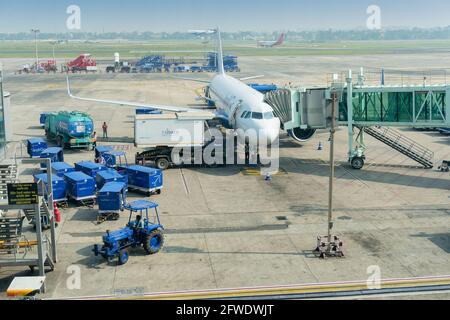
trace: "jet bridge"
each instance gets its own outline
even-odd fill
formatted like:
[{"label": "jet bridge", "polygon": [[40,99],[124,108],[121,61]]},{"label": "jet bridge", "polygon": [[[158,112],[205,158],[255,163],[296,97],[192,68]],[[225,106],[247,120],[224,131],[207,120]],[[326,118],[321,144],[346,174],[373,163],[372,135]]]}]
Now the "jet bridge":
[{"label": "jet bridge", "polygon": [[325,129],[330,127],[332,102],[331,97],[332,93],[337,93],[339,98],[338,109],[338,125],[348,127],[349,145],[349,161],[354,169],[363,169],[366,149],[365,138],[366,133],[421,164],[426,168],[432,168],[434,164],[434,155],[432,151],[399,133],[392,127],[439,128],[450,128],[450,85],[428,85],[424,82],[420,85],[382,85],[372,86],[364,84],[364,75],[362,71],[358,76],[357,82],[353,84],[352,73],[350,70],[345,81],[339,81],[336,76],[330,86],[319,88],[285,88],[266,94],[266,100],[274,109],[275,114],[279,117],[282,123],[282,128],[295,138],[310,138],[317,129]]}]

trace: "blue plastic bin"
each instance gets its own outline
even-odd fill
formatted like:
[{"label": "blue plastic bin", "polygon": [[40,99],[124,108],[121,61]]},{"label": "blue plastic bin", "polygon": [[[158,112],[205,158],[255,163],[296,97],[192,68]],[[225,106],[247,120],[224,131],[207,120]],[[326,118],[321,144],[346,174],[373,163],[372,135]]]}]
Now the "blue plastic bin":
[{"label": "blue plastic bin", "polygon": [[48,146],[46,142],[41,138],[31,138],[27,140],[27,151],[28,155],[32,158],[39,158],[42,152],[48,148]]},{"label": "blue plastic bin", "polygon": [[126,153],[122,151],[109,151],[111,152],[107,152],[103,153],[102,157],[102,161],[99,162],[110,168],[114,168],[118,166],[126,166],[128,165],[126,155]]},{"label": "blue plastic bin", "polygon": [[88,161],[86,162],[80,162],[75,164],[75,170],[78,171],[82,172],[86,174],[95,179],[98,172],[109,170],[106,166]]},{"label": "blue plastic bin", "polygon": [[[62,178],[57,176],[52,175],[53,200],[56,201],[60,201],[67,200],[67,185],[66,181]],[[34,180],[36,183],[40,180],[45,184],[48,189],[48,178],[47,174],[39,174],[34,176]],[[39,190],[39,194],[41,195],[45,194],[45,199],[47,199],[47,193],[49,192],[43,192],[43,190]]]},{"label": "blue plastic bin", "polygon": [[126,201],[126,186],[124,183],[114,182],[110,182],[105,184],[98,194],[98,200],[97,198],[99,209],[99,213],[101,214],[122,211]]},{"label": "blue plastic bin", "polygon": [[101,158],[103,154],[107,152],[111,152],[115,150],[114,149],[112,146],[97,146],[95,149],[95,162],[98,163],[100,158]]},{"label": "blue plastic bin", "polygon": [[56,162],[52,163],[52,172],[53,174],[63,178],[66,173],[74,172],[75,170],[75,168],[64,162]]},{"label": "blue plastic bin", "polygon": [[148,193],[160,193],[163,187],[163,173],[161,170],[137,165],[131,165],[133,166],[119,167],[119,172],[125,171],[128,176],[128,187],[135,190],[142,191]]},{"label": "blue plastic bin", "polygon": [[98,172],[96,178],[97,187],[98,189],[102,189],[105,184],[113,182],[117,182],[124,183],[128,188],[128,177],[125,175],[119,174],[117,171],[110,169],[106,171],[104,171]]},{"label": "blue plastic bin", "polygon": [[69,197],[78,201],[88,199],[92,199],[96,197],[96,184],[94,178],[85,174],[82,172],[73,172],[65,174],[64,178],[67,184],[67,192]]},{"label": "blue plastic bin", "polygon": [[[50,158],[52,163],[55,162],[64,162],[64,153],[62,148],[56,147],[52,147],[54,148],[48,148],[42,151],[40,158]],[[45,170],[46,170],[46,164],[41,164],[41,168]]]}]

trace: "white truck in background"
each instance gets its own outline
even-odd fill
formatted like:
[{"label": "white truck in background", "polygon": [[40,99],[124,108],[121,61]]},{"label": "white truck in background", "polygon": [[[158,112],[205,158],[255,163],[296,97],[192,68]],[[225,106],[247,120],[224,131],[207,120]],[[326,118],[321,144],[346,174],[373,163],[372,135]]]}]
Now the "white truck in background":
[{"label": "white truck in background", "polygon": [[[194,148],[204,148],[213,142],[208,133],[208,128],[207,121],[214,119],[214,113],[200,111],[196,112],[135,115],[135,146],[145,150],[136,154],[135,163],[145,165],[149,162],[154,163],[158,169],[164,170],[174,165],[194,164]],[[187,150],[191,151],[190,158],[182,153]],[[187,164],[184,159],[189,159]],[[175,148],[176,152],[173,152]]]}]

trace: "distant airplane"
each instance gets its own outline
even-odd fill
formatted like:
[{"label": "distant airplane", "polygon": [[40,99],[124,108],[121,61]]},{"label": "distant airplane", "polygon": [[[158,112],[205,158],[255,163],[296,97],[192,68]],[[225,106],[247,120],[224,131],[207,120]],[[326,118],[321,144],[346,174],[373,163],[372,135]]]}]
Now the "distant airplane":
[{"label": "distant airplane", "polygon": [[274,41],[258,41],[257,44],[258,47],[262,47],[269,48],[279,46],[283,44],[285,40],[285,33],[282,33],[279,38],[278,40]]}]

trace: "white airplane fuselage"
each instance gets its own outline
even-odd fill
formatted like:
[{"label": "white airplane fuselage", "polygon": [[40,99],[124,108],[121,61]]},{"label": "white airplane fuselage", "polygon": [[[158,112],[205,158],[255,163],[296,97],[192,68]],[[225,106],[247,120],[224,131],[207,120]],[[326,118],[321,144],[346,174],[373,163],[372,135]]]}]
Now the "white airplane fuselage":
[{"label": "white airplane fuselage", "polygon": [[227,120],[231,128],[236,130],[239,138],[244,139],[247,137],[243,134],[249,130],[255,130],[258,136],[258,142],[266,141],[269,146],[279,138],[280,126],[280,120],[273,115],[273,108],[264,101],[264,95],[239,80],[225,74],[218,74],[213,79],[209,87],[210,98],[215,101],[218,117]]}]

